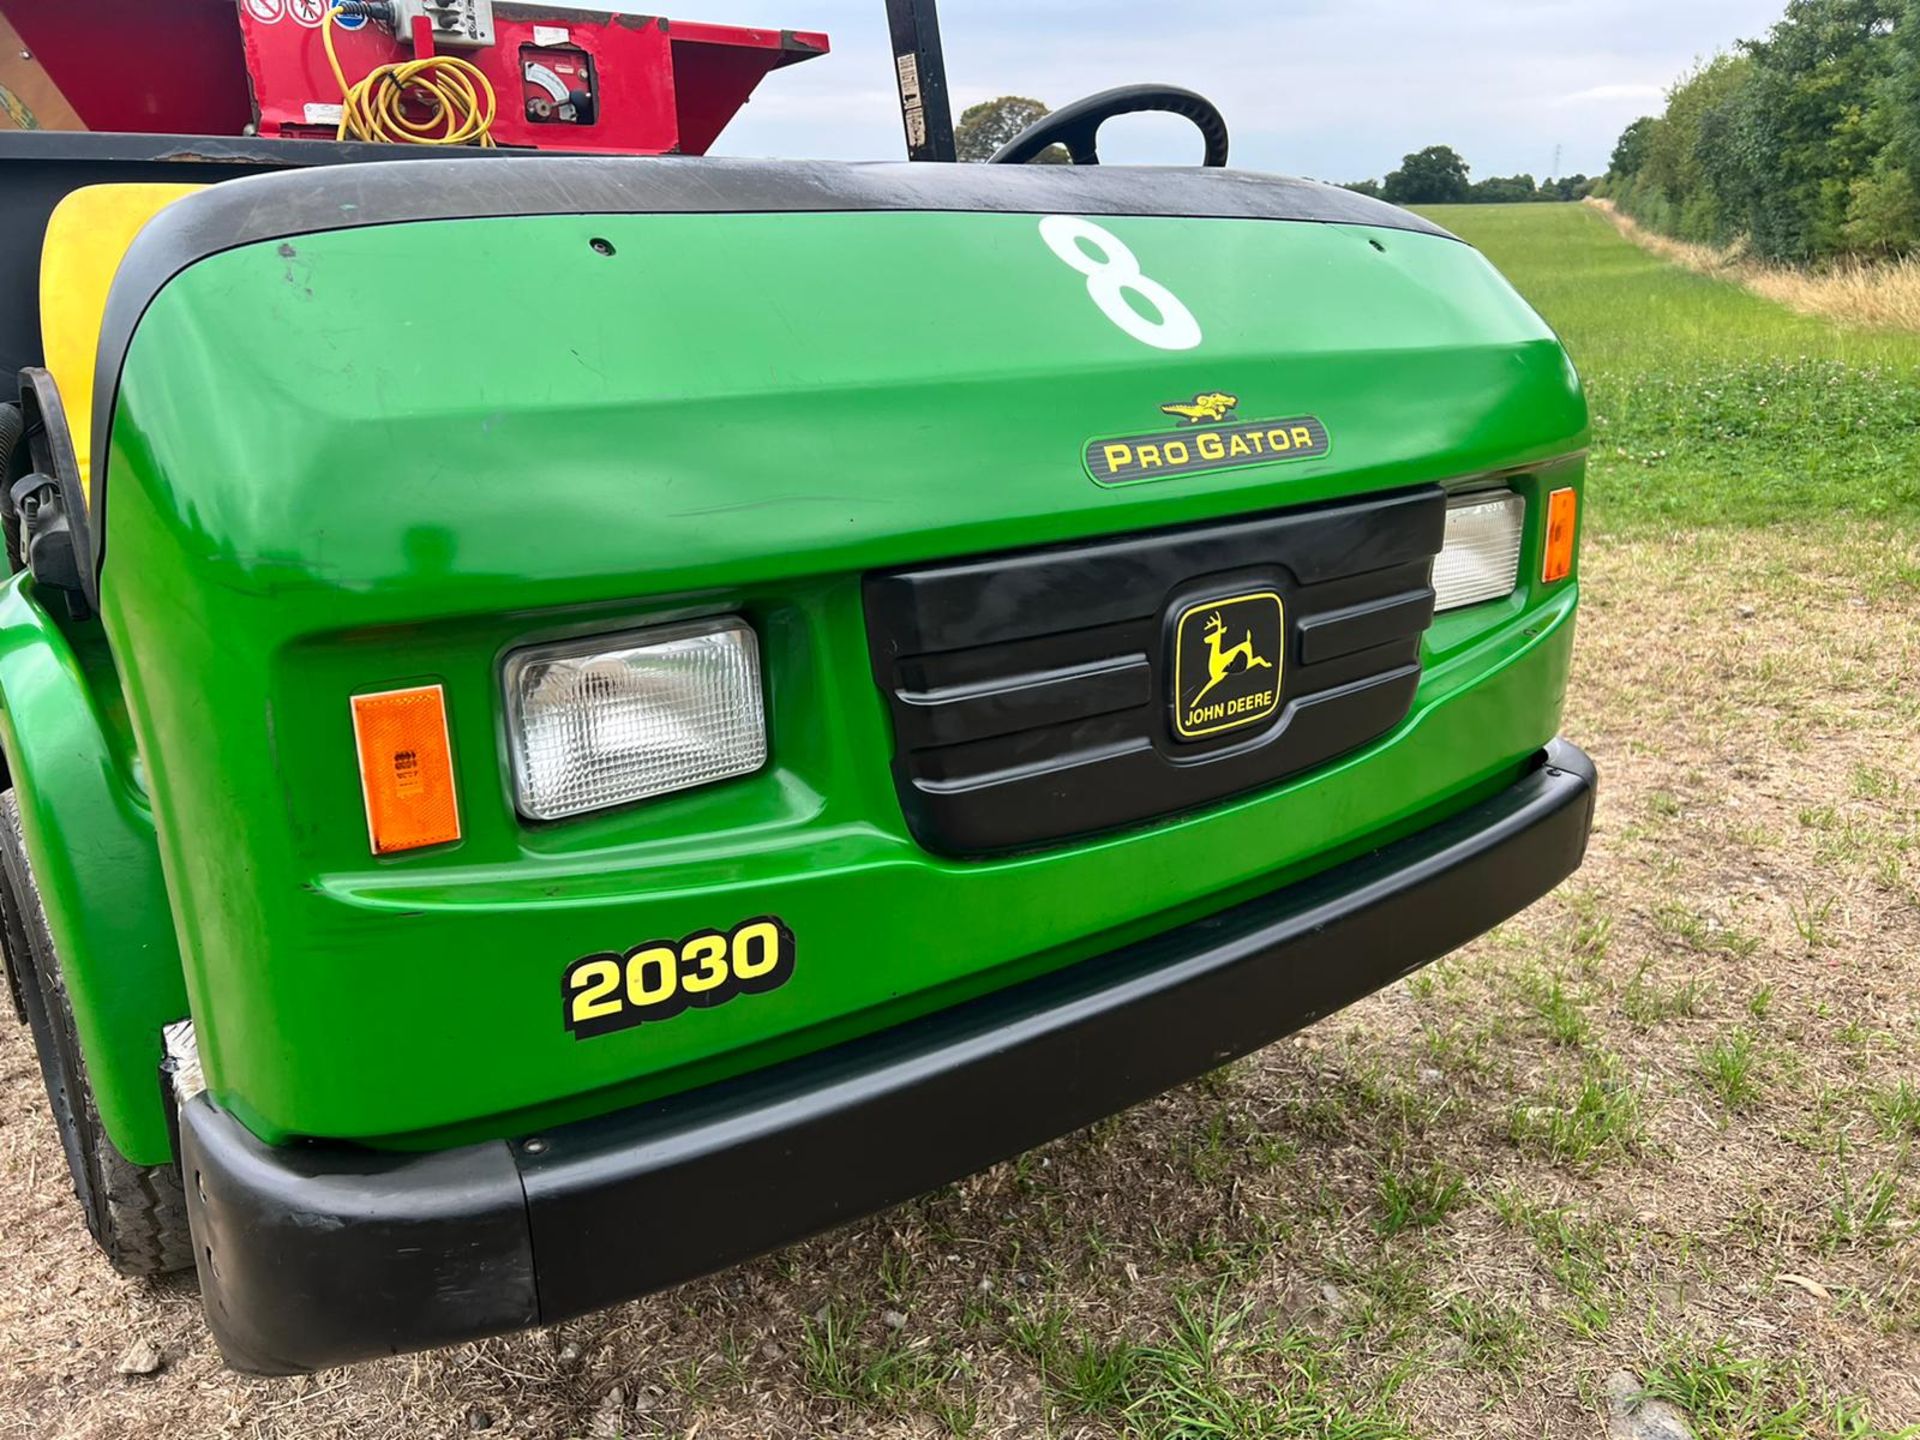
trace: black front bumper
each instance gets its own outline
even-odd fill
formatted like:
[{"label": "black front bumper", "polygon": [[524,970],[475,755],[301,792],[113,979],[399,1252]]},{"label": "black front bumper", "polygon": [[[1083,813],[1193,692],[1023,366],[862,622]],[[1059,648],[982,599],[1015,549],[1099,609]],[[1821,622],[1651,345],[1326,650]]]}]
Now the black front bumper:
[{"label": "black front bumper", "polygon": [[522,1138],[411,1156],[332,1146],[266,1147],[202,1095],[182,1112],[182,1155],[206,1312],[228,1362],[239,1370],[290,1373],[558,1321],[705,1273],[923,1192],[1098,1119],[1262,1046],[1451,951],[1544,895],[1581,863],[1591,822],[1597,777],[1581,750],[1557,740],[1518,783],[1447,820],[1302,882],[1133,945],[846,1045],[687,1094]]}]

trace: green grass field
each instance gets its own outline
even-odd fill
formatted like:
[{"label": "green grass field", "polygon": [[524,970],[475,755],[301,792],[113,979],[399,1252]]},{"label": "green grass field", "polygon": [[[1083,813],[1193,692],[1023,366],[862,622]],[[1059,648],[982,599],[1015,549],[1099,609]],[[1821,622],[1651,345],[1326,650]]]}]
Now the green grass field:
[{"label": "green grass field", "polygon": [[1589,386],[1595,417],[1591,519],[1606,528],[1684,524],[1766,524],[1799,519],[1831,522],[1864,514],[1920,524],[1920,336],[1843,330],[1823,320],[1797,315],[1732,285],[1678,268],[1622,240],[1600,215],[1584,206],[1435,206],[1425,213],[1484,251],[1562,335]]}]

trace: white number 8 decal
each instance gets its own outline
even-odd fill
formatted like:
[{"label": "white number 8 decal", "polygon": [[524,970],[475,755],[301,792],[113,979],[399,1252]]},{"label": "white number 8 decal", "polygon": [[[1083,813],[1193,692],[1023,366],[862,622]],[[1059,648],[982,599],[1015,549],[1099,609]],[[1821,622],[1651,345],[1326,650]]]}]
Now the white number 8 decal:
[{"label": "white number 8 decal", "polygon": [[[1197,347],[1203,338],[1200,325],[1189,309],[1167,287],[1143,274],[1138,259],[1120,239],[1105,228],[1083,218],[1059,215],[1042,218],[1039,227],[1042,238],[1060,260],[1086,277],[1089,296],[1108,319],[1134,339],[1163,350],[1187,350]],[[1134,308],[1128,294],[1140,296],[1158,315],[1151,320]],[[1098,248],[1098,258],[1083,249],[1083,242]]]}]

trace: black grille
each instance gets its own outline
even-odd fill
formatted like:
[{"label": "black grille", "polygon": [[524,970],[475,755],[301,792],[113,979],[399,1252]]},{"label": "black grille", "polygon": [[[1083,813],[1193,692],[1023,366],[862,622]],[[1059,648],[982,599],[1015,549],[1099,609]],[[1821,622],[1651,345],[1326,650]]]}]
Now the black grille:
[{"label": "black grille", "polygon": [[[1431,561],[1443,542],[1445,492],[1433,487],[1361,501],[870,575],[863,591],[875,676],[889,703],[896,731],[894,771],[906,818],[917,841],[934,852],[966,857],[1029,848],[1164,817],[1278,781],[1374,740],[1405,718],[1419,679],[1421,637],[1432,619]],[[1284,599],[1286,653],[1278,712],[1266,723],[1197,742],[1176,739],[1171,712],[1172,621],[1195,603],[1254,589],[1275,591]]]}]

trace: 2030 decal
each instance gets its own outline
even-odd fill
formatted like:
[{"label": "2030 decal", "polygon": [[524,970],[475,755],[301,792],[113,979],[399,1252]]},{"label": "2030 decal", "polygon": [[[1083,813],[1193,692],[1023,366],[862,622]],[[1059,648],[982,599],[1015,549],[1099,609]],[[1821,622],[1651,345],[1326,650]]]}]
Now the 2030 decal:
[{"label": "2030 decal", "polygon": [[585,956],[569,965],[562,976],[564,1025],[578,1040],[678,1016],[690,1007],[710,1008],[743,994],[762,994],[784,985],[793,973],[795,950],[793,932],[775,916],[762,916],[740,922],[728,931],[701,930],[678,941],[652,940],[621,954],[606,952]]}]

